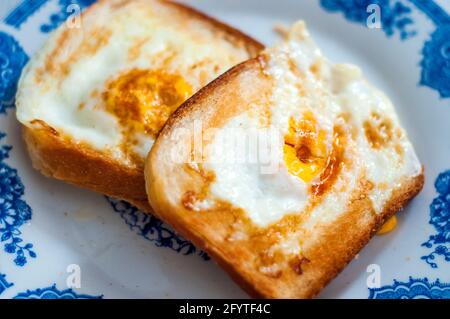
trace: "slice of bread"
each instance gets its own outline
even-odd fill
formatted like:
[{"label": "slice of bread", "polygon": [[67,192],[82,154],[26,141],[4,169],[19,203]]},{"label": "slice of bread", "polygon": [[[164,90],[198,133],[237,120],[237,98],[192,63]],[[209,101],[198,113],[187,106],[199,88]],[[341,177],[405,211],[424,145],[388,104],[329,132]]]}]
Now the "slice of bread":
[{"label": "slice of bread", "polygon": [[209,254],[252,296],[267,298],[309,298],[314,296],[348,264],[378,230],[385,220],[404,207],[422,188],[424,181],[423,170],[388,98],[367,83],[356,66],[329,63],[312,41],[303,23],[296,23],[284,42],[235,67],[201,90],[181,106],[171,117],[159,136],[146,161],[145,174],[149,201],[160,217]]},{"label": "slice of bread", "polygon": [[130,202],[145,211],[151,211],[147,200],[143,170],[145,157],[158,133],[168,117],[181,103],[209,82],[233,66],[254,56],[264,48],[261,44],[237,30],[184,5],[169,1],[145,0],[100,0],[81,14],[80,18],[72,17],[50,36],[43,47],[33,57],[24,71],[19,84],[16,102],[18,119],[23,125],[23,133],[34,167],[47,176],[61,180]]}]

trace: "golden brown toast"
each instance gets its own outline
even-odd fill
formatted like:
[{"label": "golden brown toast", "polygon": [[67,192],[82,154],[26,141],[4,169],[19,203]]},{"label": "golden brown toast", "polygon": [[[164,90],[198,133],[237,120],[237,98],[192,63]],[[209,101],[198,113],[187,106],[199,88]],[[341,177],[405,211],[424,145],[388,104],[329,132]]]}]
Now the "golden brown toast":
[{"label": "golden brown toast", "polygon": [[103,0],[96,3],[82,13],[77,25],[77,20],[64,24],[50,36],[43,48],[36,53],[27,66],[20,81],[16,102],[18,119],[23,125],[23,133],[34,167],[47,176],[61,180],[130,202],[145,211],[150,211],[147,199],[143,174],[144,160],[158,132],[167,118],[182,102],[209,82],[236,64],[256,55],[263,48],[261,44],[237,30],[184,5],[171,1],[141,0]]},{"label": "golden brown toast", "polygon": [[[183,104],[171,117],[160,134],[147,159],[145,170],[146,185],[150,203],[159,216],[185,237],[204,250],[244,289],[253,297],[272,298],[312,298],[348,264],[378,230],[385,220],[404,207],[422,188],[424,181],[423,170],[389,100],[366,82],[356,67],[329,63],[319,52],[302,23],[297,23],[283,43],[235,67],[208,85]],[[265,132],[269,128],[279,133],[282,139],[274,139],[274,144],[258,144],[260,149],[270,145],[281,153],[274,152],[275,171],[260,170],[262,159],[257,162],[224,160],[233,145],[220,138],[234,135],[233,129],[255,129]],[[245,131],[240,131],[237,141],[246,139]],[[219,151],[219,157],[214,157],[215,151]]]}]

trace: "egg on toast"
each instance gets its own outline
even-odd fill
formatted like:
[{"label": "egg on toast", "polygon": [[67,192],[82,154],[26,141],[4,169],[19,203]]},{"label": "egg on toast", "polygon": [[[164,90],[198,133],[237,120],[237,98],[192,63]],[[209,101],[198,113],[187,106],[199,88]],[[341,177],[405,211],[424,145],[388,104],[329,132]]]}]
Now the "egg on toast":
[{"label": "egg on toast", "polygon": [[65,23],[52,34],[41,49],[32,58],[22,74],[16,100],[18,120],[23,124],[24,137],[34,166],[45,175],[94,190],[132,203],[149,212],[143,172],[144,160],[158,133],[171,113],[189,97],[212,80],[233,66],[254,56],[263,48],[261,44],[238,31],[195,10],[172,1],[144,0],[100,0],[82,13],[79,23]]},{"label": "egg on toast", "polygon": [[381,225],[419,192],[424,182],[423,169],[390,101],[384,94],[367,82],[359,68],[348,64],[334,64],[325,58],[310,36],[303,22],[297,22],[282,43],[235,67],[201,90],[186,102],[173,114],[160,134],[147,159],[145,169],[146,185],[150,203],[159,216],[187,238],[206,251],[252,296],[270,298],[309,298],[315,295],[349,263],[377,231]]}]

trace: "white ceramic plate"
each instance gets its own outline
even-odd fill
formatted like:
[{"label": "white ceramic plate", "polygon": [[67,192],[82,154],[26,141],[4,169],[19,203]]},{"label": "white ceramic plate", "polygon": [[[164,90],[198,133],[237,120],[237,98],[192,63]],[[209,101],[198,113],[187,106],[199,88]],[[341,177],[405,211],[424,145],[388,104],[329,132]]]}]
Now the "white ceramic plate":
[{"label": "white ceramic plate", "polygon": [[[68,16],[67,6],[73,2],[85,7],[94,0],[16,0],[2,2],[0,9],[0,130],[0,248],[0,298],[88,298],[92,297],[117,298],[241,298],[246,296],[214,263],[156,219],[140,213],[130,206],[63,183],[45,178],[32,169],[22,141],[18,123],[15,118],[13,99],[17,80],[26,61],[42,43],[51,31]],[[361,253],[318,297],[325,298],[450,298],[450,115],[450,6],[443,1],[395,0],[279,0],[215,1],[199,0],[186,2],[247,32],[266,44],[271,44],[278,39],[273,29],[278,22],[288,24],[298,19],[304,19],[325,54],[335,61],[356,63],[363,69],[367,77],[391,97],[425,167],[427,180],[424,190],[400,215],[398,228],[388,235],[375,237]],[[367,27],[367,6],[372,3],[379,4],[382,29]],[[378,289],[376,276],[381,280]]]}]

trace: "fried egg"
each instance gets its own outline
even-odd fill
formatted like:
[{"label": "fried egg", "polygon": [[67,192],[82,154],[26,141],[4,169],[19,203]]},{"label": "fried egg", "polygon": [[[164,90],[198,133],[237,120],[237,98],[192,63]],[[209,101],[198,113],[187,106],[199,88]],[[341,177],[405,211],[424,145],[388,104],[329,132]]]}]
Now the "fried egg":
[{"label": "fried egg", "polygon": [[44,124],[71,141],[103,153],[129,166],[143,167],[143,161],[159,132],[170,115],[189,97],[213,79],[231,67],[249,58],[251,54],[246,42],[241,39],[231,39],[225,28],[211,28],[214,23],[204,18],[193,17],[180,7],[165,1],[139,0],[113,0],[96,3],[82,15],[78,24],[66,23],[52,34],[41,50],[34,56],[26,68],[20,81],[17,99],[17,117],[21,123],[31,128],[38,128]]},{"label": "fried egg", "polygon": [[[350,64],[336,64],[326,59],[311,37],[303,22],[298,22],[292,28],[284,41],[273,48],[265,51],[260,59],[265,74],[271,81],[268,105],[257,105],[227,120],[220,129],[226,137],[235,129],[250,129],[269,130],[277,135],[271,147],[272,170],[263,172],[261,162],[234,162],[213,160],[213,156],[203,164],[203,168],[213,174],[214,178],[209,187],[210,196],[242,211],[252,224],[261,229],[268,229],[290,216],[298,216],[302,225],[283,230],[283,246],[272,248],[297,253],[302,249],[299,242],[288,238],[302,238],[296,232],[308,232],[313,237],[315,225],[327,225],[346,212],[349,205],[357,196],[369,197],[374,214],[381,214],[393,192],[405,179],[421,175],[422,168],[413,147],[400,123],[391,101],[379,90],[369,84],[358,67]],[[222,139],[216,137],[211,141],[209,154],[220,153],[224,159],[231,148],[224,148]],[[250,153],[249,158],[258,157],[262,150],[240,142],[242,153]],[[393,229],[395,222],[391,220],[385,230]]]}]

